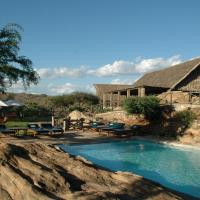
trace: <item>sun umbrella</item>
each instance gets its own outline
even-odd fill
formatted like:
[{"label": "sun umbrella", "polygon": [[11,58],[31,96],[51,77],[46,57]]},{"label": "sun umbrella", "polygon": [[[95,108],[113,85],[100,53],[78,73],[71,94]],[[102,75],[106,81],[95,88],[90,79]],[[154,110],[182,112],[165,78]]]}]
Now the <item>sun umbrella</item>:
[{"label": "sun umbrella", "polygon": [[4,102],[0,100],[0,107],[7,107],[8,105]]},{"label": "sun umbrella", "polygon": [[8,105],[6,106],[18,106],[16,107],[20,106],[23,106],[23,104],[15,100],[8,100],[4,102]]}]

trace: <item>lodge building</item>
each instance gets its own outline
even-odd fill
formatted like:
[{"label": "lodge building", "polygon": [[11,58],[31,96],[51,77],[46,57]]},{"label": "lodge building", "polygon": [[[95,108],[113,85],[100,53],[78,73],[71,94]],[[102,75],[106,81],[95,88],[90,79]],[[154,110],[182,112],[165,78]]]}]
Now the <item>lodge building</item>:
[{"label": "lodge building", "polygon": [[124,99],[133,96],[139,96],[141,97],[147,95],[156,95],[160,98],[162,103],[171,103],[169,104],[177,103],[200,104],[200,57],[192,60],[153,72],[147,73],[138,80],[132,85],[123,85],[101,84],[96,84],[94,85],[96,89],[96,94],[100,99],[104,108],[108,107],[112,108],[121,106]]}]

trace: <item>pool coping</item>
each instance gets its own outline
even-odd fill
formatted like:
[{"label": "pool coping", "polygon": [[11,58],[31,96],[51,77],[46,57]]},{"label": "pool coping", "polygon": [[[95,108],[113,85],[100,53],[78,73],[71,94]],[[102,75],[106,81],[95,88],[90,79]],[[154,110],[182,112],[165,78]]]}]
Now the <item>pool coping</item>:
[{"label": "pool coping", "polygon": [[130,136],[132,137],[124,138],[104,138],[98,139],[95,141],[86,142],[82,143],[83,142],[77,143],[77,142],[59,143],[52,144],[56,146],[61,144],[72,145],[85,145],[101,143],[117,142],[129,140],[135,139],[148,141],[165,145],[173,147],[178,147],[192,149],[200,150],[200,144],[184,144],[177,141],[175,141],[163,140],[163,141],[158,138],[153,138],[142,136]]},{"label": "pool coping", "polygon": [[153,142],[166,145],[174,147],[180,147],[184,148],[193,149],[200,150],[200,144],[198,145],[199,144],[192,145],[194,144],[184,144],[174,141],[162,141],[158,139],[154,138],[147,138],[138,136],[134,136],[135,139],[144,140]]}]

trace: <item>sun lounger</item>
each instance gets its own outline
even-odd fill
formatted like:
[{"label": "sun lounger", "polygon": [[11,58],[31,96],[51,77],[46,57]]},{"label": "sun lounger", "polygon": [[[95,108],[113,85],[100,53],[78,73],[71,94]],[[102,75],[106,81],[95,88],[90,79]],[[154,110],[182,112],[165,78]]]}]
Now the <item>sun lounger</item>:
[{"label": "sun lounger", "polygon": [[106,125],[104,125],[98,126],[96,127],[97,131],[105,133],[111,133],[116,129],[123,129],[123,128],[125,124],[123,123],[111,122]]},{"label": "sun lounger", "polygon": [[112,132],[113,134],[117,136],[130,136],[135,134],[136,135],[140,129],[140,126],[136,125],[132,125],[134,126],[130,126],[129,128],[113,129]]},{"label": "sun lounger", "polygon": [[15,131],[11,129],[7,128],[5,124],[0,124],[0,132],[4,134],[15,134]]},{"label": "sun lounger", "polygon": [[[13,127],[9,129],[13,130],[15,132],[15,136],[20,135],[24,135],[22,136],[27,135],[29,134],[27,134],[28,132],[28,128],[26,127]],[[35,135],[34,133],[33,135]]]},{"label": "sun lounger", "polygon": [[92,122],[90,128],[90,129],[95,131],[99,131],[100,128],[106,127],[108,126],[101,122]]},{"label": "sun lounger", "polygon": [[95,127],[104,125],[105,127],[105,124],[101,122],[92,122],[91,126],[95,128]]},{"label": "sun lounger", "polygon": [[46,130],[50,133],[63,133],[64,132],[62,128],[58,127],[51,126],[53,125],[50,123],[41,123],[40,126],[42,128],[45,130]]},{"label": "sun lounger", "polygon": [[129,128],[124,128],[120,129],[113,129],[112,132],[115,136],[123,137],[128,136],[130,136],[134,134],[134,130]]},{"label": "sun lounger", "polygon": [[37,134],[45,134],[49,133],[49,131],[43,128],[39,127],[40,126],[36,123],[30,123],[26,126],[28,127],[28,131],[32,131],[36,133]]},{"label": "sun lounger", "polygon": [[100,128],[100,131],[109,132],[111,132],[116,129],[123,129],[125,124],[123,123],[112,122],[107,125],[107,126]]}]

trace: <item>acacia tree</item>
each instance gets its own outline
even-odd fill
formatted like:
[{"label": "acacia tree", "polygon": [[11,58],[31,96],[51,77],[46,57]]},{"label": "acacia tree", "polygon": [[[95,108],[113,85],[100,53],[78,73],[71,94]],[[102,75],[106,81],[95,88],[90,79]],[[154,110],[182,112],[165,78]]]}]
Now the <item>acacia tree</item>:
[{"label": "acacia tree", "polygon": [[32,61],[24,56],[19,56],[18,54],[20,49],[19,47],[21,40],[21,33],[22,29],[19,25],[15,24],[9,24],[0,29],[0,88],[3,92],[4,91],[13,84],[20,80],[22,81],[24,87],[30,86],[31,83],[36,84],[38,83],[39,77],[39,76],[32,66]]}]

